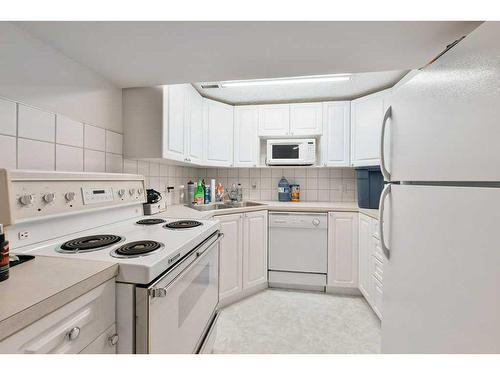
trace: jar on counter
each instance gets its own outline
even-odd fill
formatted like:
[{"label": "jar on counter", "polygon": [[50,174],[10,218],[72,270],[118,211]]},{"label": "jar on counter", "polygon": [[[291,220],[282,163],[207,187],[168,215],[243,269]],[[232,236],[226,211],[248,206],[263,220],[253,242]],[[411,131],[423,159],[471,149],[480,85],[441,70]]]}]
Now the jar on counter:
[{"label": "jar on counter", "polygon": [[291,201],[294,202],[299,202],[300,200],[300,185],[298,184],[291,184],[290,187],[290,191]]}]

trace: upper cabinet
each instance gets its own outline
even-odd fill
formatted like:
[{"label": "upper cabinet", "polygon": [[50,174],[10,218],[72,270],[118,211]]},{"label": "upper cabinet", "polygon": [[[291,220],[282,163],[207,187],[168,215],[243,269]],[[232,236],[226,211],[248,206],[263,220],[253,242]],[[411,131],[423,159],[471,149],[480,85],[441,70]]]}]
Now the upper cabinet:
[{"label": "upper cabinet", "polygon": [[290,131],[290,104],[280,104],[276,105],[258,105],[259,116],[258,135],[262,137],[288,136]]},{"label": "upper cabinet", "polygon": [[234,109],[234,166],[239,167],[256,167],[259,163],[259,158],[260,144],[258,136],[258,128],[259,112],[257,106],[236,106]]},{"label": "upper cabinet", "polygon": [[299,103],[290,105],[290,135],[295,136],[308,136],[321,135],[323,127],[322,124],[322,103]]},{"label": "upper cabinet", "polygon": [[213,166],[233,166],[233,106],[212,100],[203,98],[203,109],[204,113],[203,118],[203,137],[205,146],[204,149],[204,163]]},{"label": "upper cabinet", "polygon": [[321,148],[322,160],[321,165],[331,167],[346,167],[350,165],[349,155],[350,135],[350,101],[339,101],[337,102],[327,102],[323,103],[323,135],[321,138]]},{"label": "upper cabinet", "polygon": [[389,89],[351,101],[351,164],[356,167],[359,166],[371,166],[380,164],[380,135],[384,111],[384,98],[392,91]]},{"label": "upper cabinet", "polygon": [[258,105],[259,117],[258,136],[263,137],[310,136],[318,136],[322,134],[322,103],[296,103],[294,104]]},{"label": "upper cabinet", "polygon": [[203,160],[203,103],[201,95],[189,84],[123,89],[124,157],[129,158],[166,159],[201,164]]}]

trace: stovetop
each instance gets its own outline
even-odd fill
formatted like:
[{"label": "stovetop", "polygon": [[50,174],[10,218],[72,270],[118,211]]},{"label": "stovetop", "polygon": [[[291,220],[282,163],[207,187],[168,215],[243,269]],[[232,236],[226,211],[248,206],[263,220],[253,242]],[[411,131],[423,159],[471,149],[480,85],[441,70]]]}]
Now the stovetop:
[{"label": "stovetop", "polygon": [[[165,229],[164,225],[181,219],[162,218],[162,222],[150,225],[137,225],[138,220],[150,220],[151,217],[138,217],[125,221],[71,234],[66,236],[32,245],[13,251],[15,253],[60,257],[68,257],[86,260],[107,261],[119,264],[119,273],[116,281],[139,284],[148,284],[165,271],[175,265],[176,262],[220,228],[216,220],[197,220],[202,224],[192,228],[180,230]],[[89,247],[100,242],[105,246],[97,250],[89,251]]]}]

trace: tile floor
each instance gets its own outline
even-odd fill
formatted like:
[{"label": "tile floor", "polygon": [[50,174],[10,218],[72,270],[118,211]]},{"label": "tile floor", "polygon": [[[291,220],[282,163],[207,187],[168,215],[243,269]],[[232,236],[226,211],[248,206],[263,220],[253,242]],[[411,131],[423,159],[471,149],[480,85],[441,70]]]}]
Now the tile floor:
[{"label": "tile floor", "polygon": [[272,289],[268,289],[223,309],[217,323],[217,333],[213,349],[214,354],[242,353],[264,354],[269,353],[376,353],[380,353],[380,321],[362,297],[341,296],[318,293]]}]

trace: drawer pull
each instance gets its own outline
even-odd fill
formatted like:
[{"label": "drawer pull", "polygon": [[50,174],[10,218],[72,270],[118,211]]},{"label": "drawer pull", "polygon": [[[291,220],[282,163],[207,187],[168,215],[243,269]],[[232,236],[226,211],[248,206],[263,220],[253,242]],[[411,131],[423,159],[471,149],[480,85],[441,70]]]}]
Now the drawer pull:
[{"label": "drawer pull", "polygon": [[108,342],[110,346],[114,346],[118,343],[119,339],[118,333],[117,335],[116,333],[108,337]]},{"label": "drawer pull", "polygon": [[67,337],[69,341],[73,341],[77,339],[79,337],[80,331],[81,331],[79,327],[74,327],[67,333]]}]

